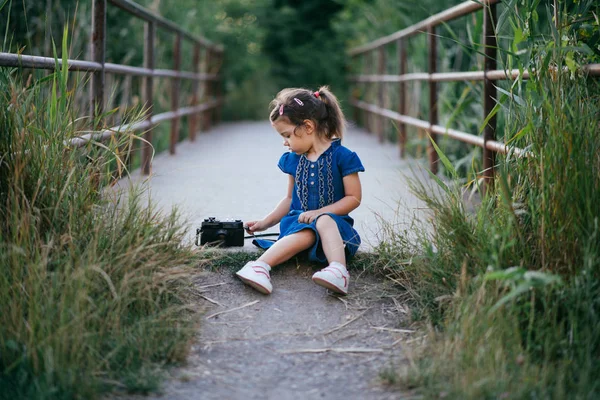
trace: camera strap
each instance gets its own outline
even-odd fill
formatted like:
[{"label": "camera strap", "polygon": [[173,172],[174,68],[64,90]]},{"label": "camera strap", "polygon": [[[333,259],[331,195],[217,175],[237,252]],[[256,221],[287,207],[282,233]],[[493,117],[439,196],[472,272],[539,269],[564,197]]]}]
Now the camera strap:
[{"label": "camera strap", "polygon": [[281,234],[277,233],[263,233],[265,234],[260,234],[244,236],[244,239],[247,239],[261,237],[274,236],[278,236]]}]

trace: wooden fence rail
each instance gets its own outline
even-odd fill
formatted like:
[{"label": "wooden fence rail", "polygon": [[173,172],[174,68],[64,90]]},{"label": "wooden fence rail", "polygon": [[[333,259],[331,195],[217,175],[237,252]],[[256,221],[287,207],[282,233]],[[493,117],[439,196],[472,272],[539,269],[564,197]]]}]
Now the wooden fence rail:
[{"label": "wooden fence rail", "polygon": [[[492,82],[498,80],[525,79],[529,78],[529,71],[509,70],[496,70],[497,46],[495,28],[497,24],[496,5],[500,0],[483,0],[481,1],[468,1],[443,11],[404,29],[359,47],[349,50],[348,55],[356,62],[360,56],[368,60],[377,59],[377,75],[369,74],[352,75],[348,79],[355,84],[377,84],[377,104],[372,104],[359,100],[355,91],[350,103],[356,108],[354,115],[358,115],[358,110],[364,110],[368,119],[370,114],[379,116],[375,125],[379,139],[383,142],[384,118],[399,122],[398,139],[400,156],[404,158],[407,132],[407,125],[423,129],[429,132],[433,141],[437,141],[437,135],[442,135],[483,148],[483,157],[484,191],[493,186],[495,159],[495,153],[511,153],[523,155],[524,151],[496,141],[496,120],[495,116],[488,120],[481,136],[479,136],[438,125],[438,107],[437,82],[470,81],[484,81],[483,109],[482,122],[486,119],[495,106],[496,88]],[[483,43],[485,59],[483,71],[437,72],[437,44],[436,27],[451,20],[473,13],[483,9]],[[429,121],[421,120],[407,115],[407,94],[406,83],[410,81],[425,81],[429,83]],[[407,73],[407,59],[406,42],[407,38],[420,33],[428,33],[428,72]],[[399,83],[399,103],[397,112],[384,107],[384,83]],[[399,75],[386,74],[385,61],[385,46],[395,43],[399,69]],[[429,167],[433,173],[437,173],[438,159],[432,143],[428,144]],[[600,76],[600,64],[591,64],[583,68],[589,75]]]},{"label": "wooden fence rail", "polygon": [[[145,130],[144,135],[145,142],[142,148],[142,172],[147,175],[151,173],[152,139],[152,127],[162,121],[171,120],[170,145],[170,153],[175,155],[175,147],[179,139],[180,117],[189,116],[189,138],[194,142],[202,113],[203,129],[209,129],[213,119],[219,120],[219,109],[222,104],[219,70],[223,60],[223,47],[204,38],[193,35],[172,22],[144,8],[131,0],[93,0],[92,14],[91,61],[67,59],[68,70],[91,72],[90,101],[90,114],[96,122],[90,132],[70,140],[72,146],[83,146],[91,140],[103,140],[123,130]],[[145,21],[144,46],[144,67],[139,67],[105,62],[106,46],[106,14],[107,2]],[[102,130],[96,117],[104,112],[105,104],[105,78],[107,73],[119,74],[143,77],[143,102],[147,111],[145,121],[132,124],[125,124]],[[174,34],[173,69],[154,69],[156,27],[162,28]],[[56,62],[54,58],[0,52],[0,66],[40,69],[56,69]],[[171,111],[153,115],[153,80],[156,76],[171,78]],[[193,71],[181,71],[181,48],[183,39],[191,41],[193,46]],[[180,79],[192,80],[192,97],[190,106],[179,108]],[[199,103],[199,81],[204,85],[204,101]],[[200,63],[206,64],[206,72],[200,73]],[[60,58],[58,64],[63,65]]]}]

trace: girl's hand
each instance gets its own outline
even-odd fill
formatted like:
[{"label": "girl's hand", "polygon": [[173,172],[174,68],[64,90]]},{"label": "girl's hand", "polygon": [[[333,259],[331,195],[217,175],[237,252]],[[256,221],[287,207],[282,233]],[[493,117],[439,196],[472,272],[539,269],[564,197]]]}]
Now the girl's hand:
[{"label": "girl's hand", "polygon": [[308,211],[301,213],[298,217],[298,222],[303,223],[309,224],[313,222],[316,218],[317,217],[323,213],[318,210],[310,210],[312,211]]},{"label": "girl's hand", "polygon": [[248,234],[251,234],[255,232],[265,231],[268,227],[262,220],[259,221],[251,221],[247,222],[244,228]]}]

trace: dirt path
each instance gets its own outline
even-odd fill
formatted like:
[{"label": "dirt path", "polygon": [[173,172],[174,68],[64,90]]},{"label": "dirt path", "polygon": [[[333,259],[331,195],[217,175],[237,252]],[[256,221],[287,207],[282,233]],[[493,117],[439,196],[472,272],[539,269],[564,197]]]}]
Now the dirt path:
[{"label": "dirt path", "polygon": [[311,267],[288,265],[273,271],[274,293],[269,296],[264,296],[243,284],[230,272],[204,272],[196,281],[204,296],[219,305],[206,301],[207,311],[203,318],[198,342],[192,349],[187,366],[172,370],[170,379],[165,383],[162,394],[149,397],[163,399],[339,399],[396,399],[402,397],[401,393],[389,389],[382,383],[381,374],[394,365],[403,362],[402,345],[415,334],[401,331],[406,328],[406,310],[393,298],[399,294],[379,280],[369,277],[352,276],[351,293],[345,297],[338,297],[313,283],[310,278],[313,271]]},{"label": "dirt path", "polygon": [[[206,288],[202,294],[219,305],[203,300],[207,308],[196,345],[192,350],[186,367],[170,371],[172,377],[165,383],[162,395],[149,398],[172,399],[393,399],[403,397],[400,393],[389,390],[381,382],[380,375],[393,365],[403,363],[402,345],[413,338],[411,334],[399,331],[407,328],[405,309],[392,299],[397,294],[380,279],[352,276],[350,296],[336,298],[310,280],[313,269],[306,266],[298,268],[289,265],[273,271],[274,293],[270,296],[264,296],[245,286],[230,272],[207,272],[198,280],[199,287],[217,283],[225,284]],[[164,153],[153,160],[153,175],[149,180],[135,172],[132,180],[145,182],[154,201],[166,210],[176,203],[190,223],[190,240],[203,219],[210,216],[248,220],[267,214],[280,199],[287,178],[274,166],[284,149],[267,122],[225,123],[199,136],[196,143],[186,142],[177,147],[177,158]],[[379,144],[376,137],[353,127],[345,137],[345,144],[359,154],[367,171],[360,176],[364,191],[362,205],[351,214],[363,241],[360,251],[367,251],[382,240],[380,221],[385,221],[398,230],[406,228],[424,206],[409,192],[405,175],[412,176],[415,161],[399,160],[395,144]],[[253,305],[208,318],[213,314],[249,304]],[[248,240],[244,249],[256,251]],[[122,188],[127,191],[129,182],[123,179]],[[249,154],[261,155],[248,159]]]}]

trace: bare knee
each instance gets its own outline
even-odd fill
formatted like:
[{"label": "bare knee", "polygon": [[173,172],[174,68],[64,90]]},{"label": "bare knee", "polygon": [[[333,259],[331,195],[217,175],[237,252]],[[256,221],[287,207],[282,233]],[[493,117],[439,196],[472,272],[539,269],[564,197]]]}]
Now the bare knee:
[{"label": "bare knee", "polygon": [[318,218],[316,224],[316,228],[319,233],[321,234],[325,231],[332,229],[337,229],[337,225],[336,223],[331,216],[327,215],[323,215],[319,217]]},{"label": "bare knee", "polygon": [[315,232],[310,229],[304,229],[294,234],[293,235],[301,241],[304,242],[311,244],[315,242],[316,238]]}]

